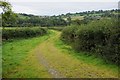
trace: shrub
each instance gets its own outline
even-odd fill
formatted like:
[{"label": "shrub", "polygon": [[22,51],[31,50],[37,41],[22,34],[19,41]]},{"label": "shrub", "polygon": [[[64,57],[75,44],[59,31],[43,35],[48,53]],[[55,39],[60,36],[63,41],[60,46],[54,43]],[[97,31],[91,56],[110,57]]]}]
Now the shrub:
[{"label": "shrub", "polygon": [[46,31],[48,30],[41,28],[14,28],[8,29],[6,28],[2,30],[2,38],[8,40],[8,39],[21,38],[25,38],[37,36],[42,35],[48,32]]},{"label": "shrub", "polygon": [[[119,52],[120,44],[120,29],[118,25],[118,21],[115,19],[100,19],[102,20],[93,21],[88,24],[79,26],[78,27],[72,26],[68,27],[64,29],[61,36],[62,40],[66,41],[67,42],[72,43],[72,46],[75,50],[80,51],[84,51],[93,52],[96,53],[92,55],[97,55],[103,58],[108,62],[109,61],[117,64],[119,59],[118,60],[118,56],[120,53],[119,54],[120,50]],[[73,35],[75,36],[72,36]]]},{"label": "shrub", "polygon": [[70,41],[70,43],[73,42],[76,36],[75,31],[76,31],[78,27],[73,25],[74,26],[70,26],[66,27],[62,30],[61,39],[69,43]]}]

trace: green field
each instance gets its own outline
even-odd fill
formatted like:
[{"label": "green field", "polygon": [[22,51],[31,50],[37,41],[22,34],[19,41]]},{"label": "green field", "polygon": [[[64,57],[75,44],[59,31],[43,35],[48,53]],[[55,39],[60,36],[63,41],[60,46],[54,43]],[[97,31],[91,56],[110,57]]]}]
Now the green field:
[{"label": "green field", "polygon": [[71,16],[71,19],[74,20],[83,20],[84,18],[84,16]]},{"label": "green field", "polygon": [[[111,3],[103,3],[97,6],[92,3],[85,2],[81,4],[73,1],[72,4],[70,2],[60,3],[55,2],[55,4],[50,2],[51,3],[39,3],[32,5],[33,3],[22,4],[11,3],[11,1],[3,0],[0,3],[1,10],[2,10],[0,18],[1,25],[0,30],[0,56],[1,62],[0,69],[0,78],[7,79],[28,79],[32,78],[33,79],[54,78],[58,78],[62,79],[63,78],[67,79],[72,78],[79,79],[84,78],[89,79],[96,78],[104,79],[111,78],[111,80],[114,78],[116,79],[120,77],[119,72],[120,66],[119,62],[120,58],[120,29],[118,18],[120,15],[120,11],[117,7],[111,8],[114,6],[106,5],[104,4],[113,4]],[[21,11],[18,12],[11,8],[16,6],[13,5],[20,6],[15,8]],[[87,9],[86,6],[90,6],[94,6]],[[28,10],[22,10],[23,7]],[[118,5],[115,2],[114,5]],[[39,6],[42,8],[36,8]],[[102,6],[99,10],[100,5]],[[93,8],[93,10],[90,9]]]},{"label": "green field", "polygon": [[78,53],[73,50],[70,46],[65,44],[59,39],[61,32],[53,30],[50,30],[48,34],[44,36],[40,37],[39,36],[34,38],[22,39],[15,39],[11,41],[7,41],[3,42],[3,78],[58,78],[62,77],[73,78],[109,78],[107,77],[113,78],[117,78],[118,76],[118,70],[117,66],[111,64],[105,64],[103,60],[95,57],[96,56],[88,56],[81,54],[86,52],[82,52]]},{"label": "green field", "polygon": [[[3,77],[10,77],[10,72],[12,74],[12,73],[19,76],[19,74],[22,74],[20,73],[15,74],[17,73],[12,70],[17,68],[16,67],[21,65],[21,63],[23,63],[26,58],[29,54],[30,50],[31,52],[33,48],[34,49],[37,45],[41,43],[45,40],[49,38],[49,37],[48,33],[47,35],[40,37],[42,36],[38,37],[40,36],[34,38],[24,39],[17,39],[3,42],[3,48],[2,46],[3,52],[2,56],[3,62]],[[31,72],[32,74],[32,69]],[[11,76],[11,78],[12,77],[14,76]],[[51,32],[50,34],[52,34]],[[24,75],[23,73],[22,75]],[[42,68],[41,69],[42,71]]]}]

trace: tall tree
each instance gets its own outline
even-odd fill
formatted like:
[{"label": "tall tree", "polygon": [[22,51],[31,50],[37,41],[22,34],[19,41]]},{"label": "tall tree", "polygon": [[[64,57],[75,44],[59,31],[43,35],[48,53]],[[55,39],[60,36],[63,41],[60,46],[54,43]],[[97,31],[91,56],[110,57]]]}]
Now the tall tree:
[{"label": "tall tree", "polygon": [[8,26],[12,26],[16,24],[16,19],[17,15],[12,11],[12,5],[8,2],[4,1],[0,1],[0,9],[1,7],[3,11],[2,16],[2,26],[4,27]]},{"label": "tall tree", "polygon": [[8,11],[11,11],[11,7],[12,7],[10,3],[5,1],[0,1],[0,6],[2,9],[4,13]]}]

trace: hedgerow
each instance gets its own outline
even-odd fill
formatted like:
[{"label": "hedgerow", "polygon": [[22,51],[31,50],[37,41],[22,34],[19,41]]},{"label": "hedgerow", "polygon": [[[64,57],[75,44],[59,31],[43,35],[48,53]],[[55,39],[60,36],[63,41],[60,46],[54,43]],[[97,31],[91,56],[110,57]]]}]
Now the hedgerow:
[{"label": "hedgerow", "polygon": [[8,29],[6,28],[2,30],[2,38],[8,40],[8,39],[21,38],[26,38],[30,37],[39,36],[43,35],[47,33],[47,30],[42,28],[13,28],[9,29],[8,27]]},{"label": "hedgerow", "polygon": [[95,54],[88,54],[91,55],[96,55],[101,57],[105,59],[106,62],[112,62],[116,64],[118,63],[119,59],[120,49],[119,51],[120,47],[120,29],[118,24],[118,20],[114,19],[100,19],[102,20],[93,21],[88,24],[79,26],[72,26],[68,27],[63,30],[61,35],[61,39],[66,42],[72,44],[72,47],[77,51],[83,51],[92,52]]}]

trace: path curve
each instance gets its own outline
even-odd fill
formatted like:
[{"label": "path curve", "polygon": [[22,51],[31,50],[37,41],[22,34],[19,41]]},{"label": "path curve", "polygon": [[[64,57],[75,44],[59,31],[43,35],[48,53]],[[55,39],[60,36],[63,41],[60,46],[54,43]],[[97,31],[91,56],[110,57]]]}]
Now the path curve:
[{"label": "path curve", "polygon": [[55,34],[49,36],[49,38],[35,48],[34,52],[37,57],[39,62],[44,66],[53,77],[54,78],[67,78],[65,77],[74,78],[104,78],[102,77],[107,78],[117,78],[118,76],[113,74],[112,71],[105,69],[101,70],[101,69],[95,66],[87,64],[88,63],[82,63],[84,62],[77,59],[70,55],[66,54],[67,53],[60,51],[57,47],[56,49],[55,42],[56,41],[58,40],[60,36],[60,32],[58,31],[53,30],[51,31]]}]

